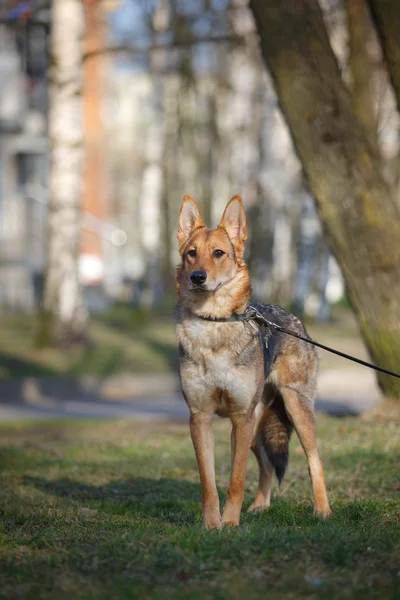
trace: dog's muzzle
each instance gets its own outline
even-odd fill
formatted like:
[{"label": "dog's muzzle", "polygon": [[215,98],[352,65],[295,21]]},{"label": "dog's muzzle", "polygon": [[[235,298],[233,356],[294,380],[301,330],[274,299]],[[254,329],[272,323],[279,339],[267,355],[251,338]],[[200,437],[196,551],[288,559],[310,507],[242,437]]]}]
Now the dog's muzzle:
[{"label": "dog's muzzle", "polygon": [[193,271],[190,275],[190,279],[193,284],[198,286],[204,284],[207,278],[207,273],[203,270],[199,270],[197,271]]}]

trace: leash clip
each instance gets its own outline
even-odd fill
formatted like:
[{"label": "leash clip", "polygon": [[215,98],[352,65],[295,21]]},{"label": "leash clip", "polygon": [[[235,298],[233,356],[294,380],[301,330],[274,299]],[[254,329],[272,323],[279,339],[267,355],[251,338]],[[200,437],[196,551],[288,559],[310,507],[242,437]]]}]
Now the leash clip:
[{"label": "leash clip", "polygon": [[254,307],[250,305],[243,314],[238,316],[240,321],[246,321],[255,320],[261,327],[266,326],[272,326],[278,328],[275,324],[269,321]]},{"label": "leash clip", "polygon": [[257,310],[252,306],[247,307],[247,308],[243,314],[239,315],[238,316],[239,320],[242,321],[248,321],[256,318],[259,314]]}]

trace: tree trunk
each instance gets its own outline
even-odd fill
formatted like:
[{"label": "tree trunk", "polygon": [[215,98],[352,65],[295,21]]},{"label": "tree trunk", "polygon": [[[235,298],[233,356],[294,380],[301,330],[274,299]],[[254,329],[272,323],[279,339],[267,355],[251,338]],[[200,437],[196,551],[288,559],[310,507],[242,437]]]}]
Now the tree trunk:
[{"label": "tree trunk", "polygon": [[143,170],[140,199],[142,230],[142,240],[146,258],[147,276],[147,285],[150,292],[150,299],[149,304],[153,305],[162,299],[163,288],[161,256],[162,238],[162,222],[161,211],[163,175],[162,160],[165,140],[164,123],[164,82],[162,76],[165,58],[163,50],[153,52],[151,70],[152,88],[151,97],[152,111],[151,122],[148,128],[144,144],[145,165]]},{"label": "tree trunk", "polygon": [[400,7],[399,0],[367,0],[381,40],[383,52],[388,64],[389,73],[394,90],[396,95],[397,105],[400,111]]},{"label": "tree trunk", "polygon": [[177,114],[179,101],[171,92],[167,84],[164,91],[164,144],[162,160],[163,178],[160,216],[161,216],[162,225],[161,229],[162,249],[160,260],[162,268],[164,294],[168,297],[173,297],[174,289],[173,264],[171,260],[172,254],[173,235],[174,233],[171,224],[171,218],[175,217],[175,212],[172,208],[171,204],[174,198],[179,198],[179,176],[177,160],[177,131],[179,127]]},{"label": "tree trunk", "polygon": [[212,219],[213,191],[214,183],[213,179],[215,159],[217,154],[218,136],[216,120],[216,105],[215,88],[208,86],[203,91],[200,85],[197,93],[199,100],[203,99],[203,111],[197,113],[203,115],[202,119],[196,123],[198,132],[197,139],[198,143],[197,146],[199,169],[199,178],[201,189],[202,213],[205,223],[211,227]]},{"label": "tree trunk", "polygon": [[[107,210],[109,207],[107,194],[106,165],[106,149],[103,113],[103,106],[106,88],[106,82],[107,56],[99,54],[91,57],[84,61],[83,68],[83,86],[84,90],[82,112],[83,110],[83,150],[85,159],[82,177],[82,212],[85,217],[106,220],[110,215]],[[94,286],[101,286],[104,276],[103,240],[99,232],[95,233],[84,228],[81,232],[80,275],[85,285]],[[83,51],[87,54],[106,45],[106,16],[103,3],[96,0],[83,0],[85,21],[85,33],[83,47]]]},{"label": "tree trunk", "polygon": [[[342,81],[317,0],[282,0],[278,3],[250,0],[261,39],[261,47],[266,62],[274,79],[280,102],[313,193],[328,242],[342,269],[350,298],[357,316],[364,339],[376,364],[399,371],[400,341],[400,216],[392,191],[381,176],[379,157],[374,153],[354,112],[351,98]],[[382,375],[378,380],[385,394],[400,397],[400,380]]]},{"label": "tree trunk", "polygon": [[84,14],[81,0],[53,0],[52,12],[49,131],[50,137],[50,189],[48,223],[47,258],[38,343],[42,345],[69,341],[80,335],[83,331],[85,320],[81,288],[79,282],[78,263],[80,239],[81,207],[82,141],[82,37],[84,29]]},{"label": "tree trunk", "polygon": [[348,19],[349,43],[349,64],[351,75],[353,107],[355,112],[374,151],[379,152],[377,132],[377,115],[374,106],[373,84],[374,80],[374,70],[373,60],[369,53],[369,49],[373,30],[368,8],[365,0],[347,0],[346,6]]}]

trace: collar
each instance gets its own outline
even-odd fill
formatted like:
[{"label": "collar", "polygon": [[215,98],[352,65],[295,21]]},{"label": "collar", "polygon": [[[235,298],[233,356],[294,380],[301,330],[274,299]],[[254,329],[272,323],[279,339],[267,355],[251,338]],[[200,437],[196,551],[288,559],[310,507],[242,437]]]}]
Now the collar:
[{"label": "collar", "polygon": [[190,311],[193,315],[203,320],[211,322],[222,322],[226,323],[231,322],[246,322],[253,319],[257,316],[257,310],[250,305],[243,313],[234,313],[229,317],[221,318],[213,317],[209,316],[209,317],[198,315]]}]

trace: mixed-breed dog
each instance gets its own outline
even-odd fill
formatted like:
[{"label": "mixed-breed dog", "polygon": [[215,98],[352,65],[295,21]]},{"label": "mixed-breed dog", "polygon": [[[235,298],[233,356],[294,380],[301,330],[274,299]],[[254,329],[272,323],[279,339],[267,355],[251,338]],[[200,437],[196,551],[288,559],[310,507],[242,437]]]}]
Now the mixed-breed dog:
[{"label": "mixed-breed dog", "polygon": [[[251,290],[250,276],[243,258],[244,246],[247,235],[246,218],[241,198],[235,195],[226,207],[218,227],[212,230],[205,226],[195,199],[185,195],[179,214],[178,237],[181,262],[177,269],[176,284],[179,300],[176,326],[179,343],[179,369],[182,391],[190,412],[190,431],[201,481],[203,522],[207,528],[219,528],[226,525],[238,526],[244,495],[246,466],[250,450],[255,454],[259,468],[258,492],[248,511],[260,511],[269,508],[274,470],[279,481],[283,478],[288,460],[289,438],[294,427],[307,457],[313,491],[315,512],[323,517],[330,515],[322,463],[317,450],[314,410],[318,356],[313,345],[266,327],[262,332],[254,321],[240,319],[250,304]],[[212,419],[214,414],[231,419],[231,473],[226,502],[221,516],[215,477]],[[257,304],[256,308],[265,317],[309,339],[301,321],[279,306]]]}]

